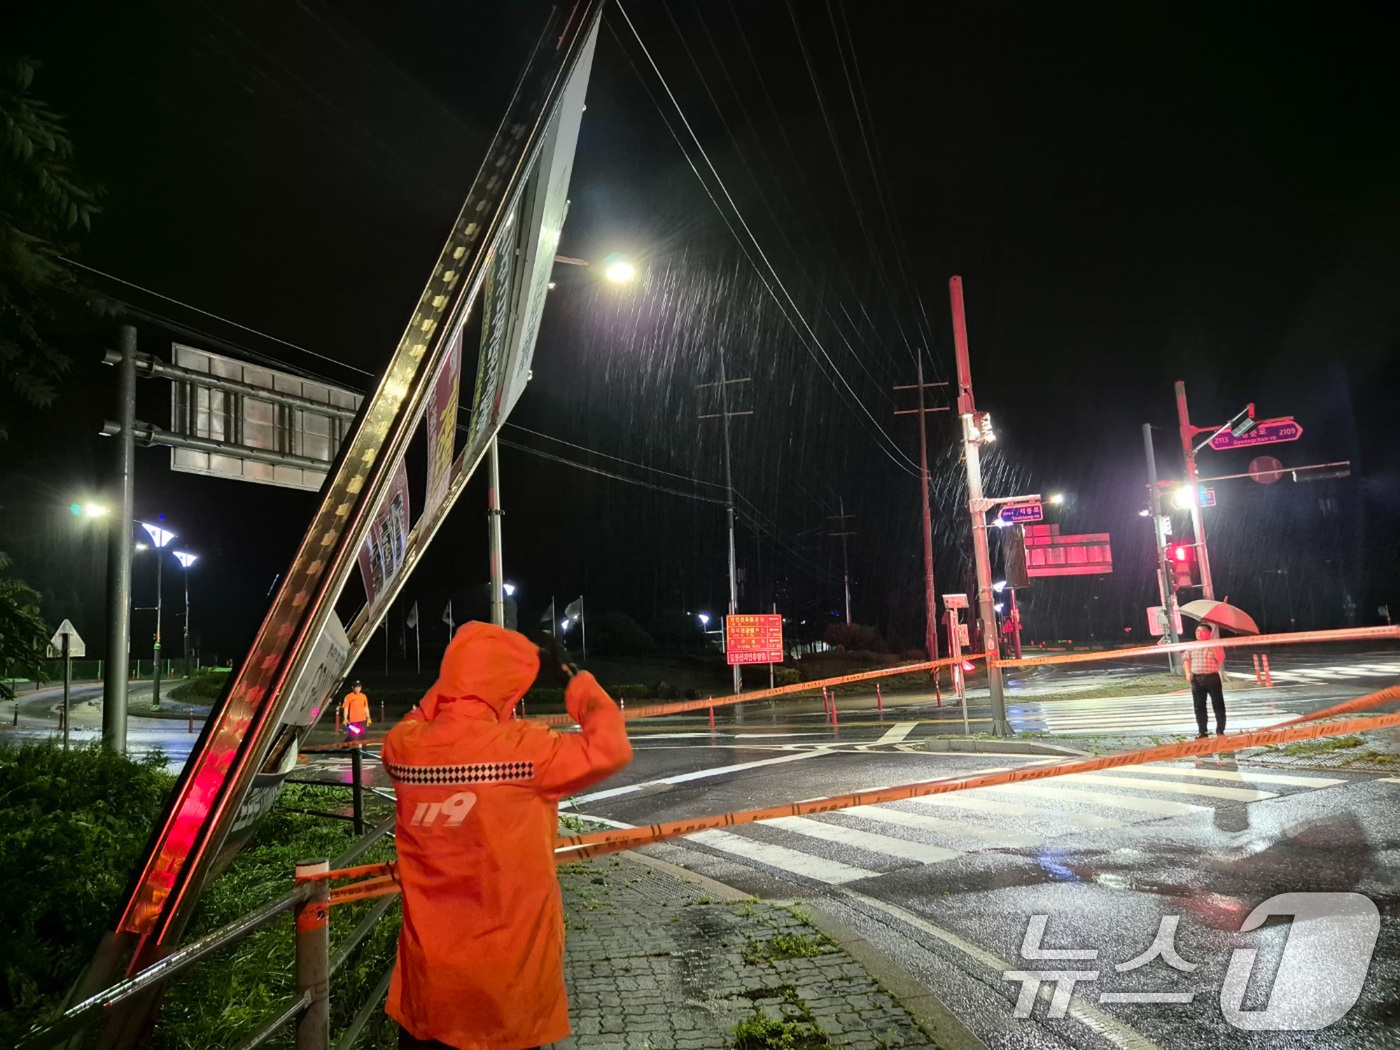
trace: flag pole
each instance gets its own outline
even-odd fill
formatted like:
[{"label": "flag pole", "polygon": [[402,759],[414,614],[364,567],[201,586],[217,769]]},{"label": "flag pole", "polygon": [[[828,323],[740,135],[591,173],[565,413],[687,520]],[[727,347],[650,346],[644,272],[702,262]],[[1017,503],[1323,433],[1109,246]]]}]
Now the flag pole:
[{"label": "flag pole", "polygon": [[587,661],[586,624],[586,615],[583,595],[579,598],[580,610],[581,638],[582,648],[582,658]]}]

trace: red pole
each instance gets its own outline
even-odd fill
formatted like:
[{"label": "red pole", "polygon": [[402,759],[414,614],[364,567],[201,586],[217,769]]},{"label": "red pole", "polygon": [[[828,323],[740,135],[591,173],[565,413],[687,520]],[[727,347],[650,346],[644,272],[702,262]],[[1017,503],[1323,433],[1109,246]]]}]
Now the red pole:
[{"label": "red pole", "polygon": [[881,687],[880,683],[877,682],[877,706],[880,712],[883,713],[883,707]]},{"label": "red pole", "polygon": [[712,730],[715,728],[715,713],[712,705],[709,709],[709,725]]},{"label": "red pole", "polygon": [[188,732],[192,734],[194,731],[193,717],[192,712],[189,715],[188,728]]},{"label": "red pole", "polygon": [[830,715],[831,703],[829,696],[827,687],[823,686],[823,690],[824,712],[829,716]]},{"label": "red pole", "polygon": [[830,713],[832,726],[835,727],[839,725],[838,715],[834,690],[833,691],[831,697],[831,704]]},{"label": "red pole", "polygon": [[1266,686],[1270,687],[1274,686],[1269,665],[1269,659],[1267,653],[1261,656],[1265,682]]}]

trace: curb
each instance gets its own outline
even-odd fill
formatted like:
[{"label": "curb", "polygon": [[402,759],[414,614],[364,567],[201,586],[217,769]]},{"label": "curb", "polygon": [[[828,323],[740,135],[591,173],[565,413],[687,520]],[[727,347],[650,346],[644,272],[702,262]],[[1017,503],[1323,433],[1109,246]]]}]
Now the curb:
[{"label": "curb", "polygon": [[[805,907],[802,917],[864,968],[914,1020],[937,1045],[940,1050],[987,1050],[986,1045],[975,1036],[951,1010],[870,942],[840,921]],[[710,877],[629,849],[617,854],[620,859],[653,869],[672,877],[698,886],[717,897],[730,902],[752,900],[752,896]],[[780,906],[792,905],[791,901],[768,900],[764,903]]]}]

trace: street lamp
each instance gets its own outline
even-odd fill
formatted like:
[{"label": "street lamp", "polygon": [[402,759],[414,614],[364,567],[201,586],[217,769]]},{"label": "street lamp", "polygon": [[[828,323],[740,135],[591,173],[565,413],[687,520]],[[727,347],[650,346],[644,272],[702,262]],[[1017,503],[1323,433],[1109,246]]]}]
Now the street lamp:
[{"label": "street lamp", "polygon": [[92,502],[76,503],[70,505],[70,512],[76,517],[82,517],[90,519],[105,517],[110,513],[110,508],[105,505]]},{"label": "street lamp", "polygon": [[162,618],[162,559],[159,553],[176,538],[176,534],[156,524],[141,522],[142,528],[147,532],[156,551],[157,615],[153,649],[154,657],[152,710],[160,710]]},{"label": "street lamp", "polygon": [[516,590],[516,586],[513,584],[508,582],[503,584],[503,591],[506,596],[513,596]]},{"label": "street lamp", "polygon": [[189,569],[198,559],[197,555],[183,551],[173,551],[174,555],[181,565],[184,572],[184,586],[185,610],[184,614],[182,654],[184,663],[184,673],[187,678],[192,672],[190,657],[190,624]]},{"label": "street lamp", "polygon": [[1050,495],[1048,501],[1052,504],[1059,505],[1065,503],[1065,495],[1062,493],[1055,493]]},{"label": "street lamp", "polygon": [[631,263],[621,258],[605,264],[604,275],[606,279],[614,283],[626,283],[632,280],[636,274],[636,267]]},{"label": "street lamp", "polygon": [[709,614],[703,612],[698,614],[698,618],[702,625],[702,629],[707,629],[709,623],[711,618]]}]

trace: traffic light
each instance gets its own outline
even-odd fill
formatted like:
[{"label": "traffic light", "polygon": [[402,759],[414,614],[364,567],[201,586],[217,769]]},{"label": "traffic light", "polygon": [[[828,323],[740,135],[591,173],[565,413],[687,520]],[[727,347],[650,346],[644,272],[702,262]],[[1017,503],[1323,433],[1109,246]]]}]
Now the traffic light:
[{"label": "traffic light", "polygon": [[1178,590],[1187,587],[1195,586],[1198,582],[1197,559],[1197,554],[1195,546],[1191,544],[1177,544],[1172,547],[1170,560],[1172,565],[1174,587]]}]

